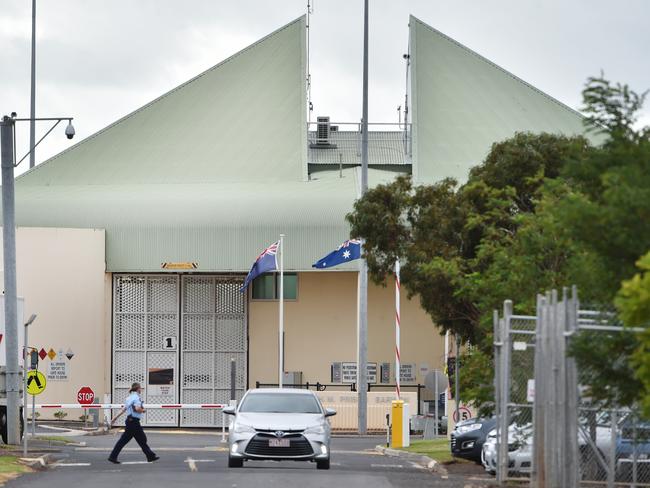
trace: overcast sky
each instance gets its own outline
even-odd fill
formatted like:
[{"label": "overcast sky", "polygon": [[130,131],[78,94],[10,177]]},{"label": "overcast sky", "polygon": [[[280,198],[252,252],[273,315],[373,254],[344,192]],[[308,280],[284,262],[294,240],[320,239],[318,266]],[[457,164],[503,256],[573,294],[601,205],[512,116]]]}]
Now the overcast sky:
[{"label": "overcast sky", "polygon": [[[55,0],[37,0],[37,116],[73,115],[79,141],[306,12],[307,0]],[[417,17],[575,109],[580,107],[580,92],[587,77],[603,70],[608,78],[627,83],[638,92],[650,88],[650,65],[646,56],[650,42],[650,1],[646,0],[402,0],[370,0],[370,122],[397,120],[397,106],[403,104],[405,80],[403,55],[407,49],[409,13]],[[312,98],[316,115],[330,115],[335,121],[357,121],[361,115],[362,0],[312,0],[311,45]],[[4,114],[14,111],[25,117],[29,116],[31,2],[27,0],[3,0],[0,15],[0,111]],[[50,135],[36,153],[39,163],[70,145],[60,129]],[[27,123],[18,134],[18,152],[25,152],[28,141]],[[650,124],[650,109],[645,109],[643,121]],[[48,128],[41,125],[36,136]]]}]

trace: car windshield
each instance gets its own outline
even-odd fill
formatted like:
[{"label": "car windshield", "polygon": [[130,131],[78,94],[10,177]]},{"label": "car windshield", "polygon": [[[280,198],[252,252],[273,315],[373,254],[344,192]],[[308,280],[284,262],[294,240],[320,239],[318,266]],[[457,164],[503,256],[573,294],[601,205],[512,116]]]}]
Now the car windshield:
[{"label": "car windshield", "polygon": [[322,413],[318,402],[314,396],[302,394],[262,393],[256,393],[247,395],[239,408],[239,412],[248,413],[295,413],[318,414]]}]

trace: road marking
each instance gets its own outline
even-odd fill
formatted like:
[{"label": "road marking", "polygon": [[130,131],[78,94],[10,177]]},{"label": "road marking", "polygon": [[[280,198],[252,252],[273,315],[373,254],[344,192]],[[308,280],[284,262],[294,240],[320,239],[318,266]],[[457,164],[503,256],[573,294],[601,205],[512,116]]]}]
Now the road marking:
[{"label": "road marking", "polygon": [[134,465],[149,464],[149,462],[147,461],[125,461],[127,462],[122,462],[119,464],[126,465]]},{"label": "road marking", "polygon": [[382,456],[383,454],[378,452],[374,450],[354,451],[355,450],[332,450],[331,453],[334,454],[352,454],[361,455],[378,456]]},{"label": "road marking", "polygon": [[[202,447],[172,448],[161,447],[157,447],[155,451],[178,452],[194,452],[198,451],[221,452],[226,452],[229,450],[225,447],[206,446]],[[76,447],[75,450],[78,451],[109,452],[113,449],[109,447]],[[131,448],[124,448],[123,451],[138,451],[142,450],[138,447]]]},{"label": "road marking", "polygon": [[91,463],[62,463],[58,462],[53,464],[53,466],[58,467],[76,467],[87,466],[91,466]]},{"label": "road marking", "polygon": [[427,469],[425,467],[415,462],[413,462],[411,461],[410,463],[413,467],[417,469],[423,470]]},{"label": "road marking", "polygon": [[216,460],[214,459],[194,459],[188,458],[188,459],[183,462],[189,462],[190,459],[191,459],[192,462],[197,463],[207,463],[216,462]]},{"label": "road marking", "polygon": [[403,465],[399,464],[370,464],[371,468],[398,468],[400,469],[404,467]]}]

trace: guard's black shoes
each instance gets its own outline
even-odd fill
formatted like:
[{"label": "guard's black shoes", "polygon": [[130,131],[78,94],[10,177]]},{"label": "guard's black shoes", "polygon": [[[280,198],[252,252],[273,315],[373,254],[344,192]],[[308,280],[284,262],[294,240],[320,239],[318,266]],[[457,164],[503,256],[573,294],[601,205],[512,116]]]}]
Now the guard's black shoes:
[{"label": "guard's black shoes", "polygon": [[108,458],[108,461],[114,464],[120,464],[120,462],[116,459]]},{"label": "guard's black shoes", "polygon": [[152,457],[154,458],[148,459],[148,462],[154,462],[160,459],[160,457],[156,455],[156,456]]}]

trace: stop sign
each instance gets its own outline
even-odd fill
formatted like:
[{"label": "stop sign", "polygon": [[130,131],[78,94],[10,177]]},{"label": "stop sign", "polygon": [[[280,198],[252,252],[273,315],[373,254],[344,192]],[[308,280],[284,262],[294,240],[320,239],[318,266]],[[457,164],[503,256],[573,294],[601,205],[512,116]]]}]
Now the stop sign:
[{"label": "stop sign", "polygon": [[78,391],[77,396],[77,400],[79,404],[88,405],[93,403],[95,395],[93,390],[89,387],[85,386]]}]

